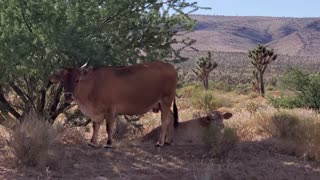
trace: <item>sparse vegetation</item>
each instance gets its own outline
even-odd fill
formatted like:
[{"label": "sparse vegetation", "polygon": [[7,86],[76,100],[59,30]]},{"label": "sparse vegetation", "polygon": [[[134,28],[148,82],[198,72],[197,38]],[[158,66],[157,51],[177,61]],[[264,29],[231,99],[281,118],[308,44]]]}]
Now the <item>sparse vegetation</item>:
[{"label": "sparse vegetation", "polygon": [[57,139],[58,135],[60,134],[62,129],[53,126],[43,119],[38,117],[35,115],[30,115],[25,117],[24,121],[13,129],[10,139],[8,143],[14,155],[16,156],[18,163],[29,166],[46,166],[47,161],[50,148],[54,143]]},{"label": "sparse vegetation", "polygon": [[262,117],[263,119],[261,125],[264,130],[269,133],[272,137],[276,138],[276,142],[275,146],[285,153],[304,157],[320,161],[320,150],[319,152],[320,142],[319,140],[320,136],[320,124],[319,119],[315,116],[301,116],[301,114],[296,113],[293,111],[285,111],[281,110],[283,111],[276,112],[271,115],[265,115],[260,116],[260,121]]}]

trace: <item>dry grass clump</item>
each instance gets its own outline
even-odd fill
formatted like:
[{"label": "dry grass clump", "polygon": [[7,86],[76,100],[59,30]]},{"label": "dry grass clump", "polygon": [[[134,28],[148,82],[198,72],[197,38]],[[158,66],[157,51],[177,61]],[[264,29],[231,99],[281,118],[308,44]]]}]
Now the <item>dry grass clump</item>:
[{"label": "dry grass clump", "polygon": [[234,130],[241,141],[246,141],[261,140],[261,138],[265,137],[265,133],[261,132],[259,127],[259,123],[256,117],[256,114],[252,114],[252,113],[246,110],[239,110],[233,112],[233,117],[229,120],[225,121],[226,128],[227,127],[231,128]]},{"label": "dry grass clump", "polygon": [[263,114],[265,115],[260,116],[261,123],[260,124],[263,129],[273,137],[275,138],[276,147],[278,147],[282,152],[299,156],[320,161],[320,122],[319,115],[315,114],[311,114],[302,116],[299,112],[291,110],[281,110],[270,115]]},{"label": "dry grass clump", "polygon": [[61,129],[54,127],[47,122],[43,119],[38,117],[35,115],[30,115],[25,118],[23,122],[15,127],[12,132],[9,139],[8,143],[14,155],[16,156],[18,163],[29,166],[46,165],[48,157],[49,150],[51,145],[56,141]]},{"label": "dry grass clump", "polygon": [[220,156],[229,152],[235,145],[239,140],[239,139],[236,132],[231,128],[224,128],[224,130],[221,130],[217,127],[211,126],[213,127],[209,127],[204,133],[204,141],[208,146],[210,149],[210,154],[213,156]]}]

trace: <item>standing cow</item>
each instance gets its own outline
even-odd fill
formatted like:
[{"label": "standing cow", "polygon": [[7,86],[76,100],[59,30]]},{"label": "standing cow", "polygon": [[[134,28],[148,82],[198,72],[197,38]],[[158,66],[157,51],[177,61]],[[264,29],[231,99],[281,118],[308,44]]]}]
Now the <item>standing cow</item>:
[{"label": "standing cow", "polygon": [[69,102],[73,100],[77,103],[82,113],[92,119],[93,123],[93,134],[89,145],[96,147],[97,143],[98,133],[101,122],[106,119],[107,141],[104,147],[108,148],[112,147],[112,132],[116,115],[136,115],[143,114],[153,109],[158,108],[161,112],[161,130],[157,146],[164,146],[165,139],[168,134],[169,124],[172,119],[168,117],[173,102],[174,120],[174,126],[178,126],[178,113],[175,101],[177,78],[177,73],[173,66],[167,63],[158,61],[121,67],[77,68],[66,68],[53,73],[49,76],[49,80],[54,83],[63,83],[65,100]]}]

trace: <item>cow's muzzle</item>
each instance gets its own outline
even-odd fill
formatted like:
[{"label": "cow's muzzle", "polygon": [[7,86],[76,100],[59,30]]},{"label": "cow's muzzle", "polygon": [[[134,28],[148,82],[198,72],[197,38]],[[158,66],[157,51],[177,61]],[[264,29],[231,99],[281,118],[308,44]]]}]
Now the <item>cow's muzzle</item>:
[{"label": "cow's muzzle", "polygon": [[72,93],[68,92],[65,92],[64,95],[65,97],[65,101],[69,103],[71,102],[73,98],[71,97],[73,97]]}]

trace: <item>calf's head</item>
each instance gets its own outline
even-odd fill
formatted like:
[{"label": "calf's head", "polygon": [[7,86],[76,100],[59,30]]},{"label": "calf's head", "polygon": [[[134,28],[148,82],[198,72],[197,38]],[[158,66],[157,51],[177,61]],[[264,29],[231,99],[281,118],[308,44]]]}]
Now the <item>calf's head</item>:
[{"label": "calf's head", "polygon": [[207,125],[216,127],[223,130],[224,126],[223,120],[226,119],[230,119],[232,117],[232,113],[228,112],[214,111],[207,113],[207,116],[204,117],[204,121],[205,120]]},{"label": "calf's head", "polygon": [[80,67],[82,68],[66,68],[53,72],[49,77],[49,81],[53,82],[54,83],[62,83],[64,89],[64,93],[65,101],[67,102],[71,102],[73,99],[75,89],[79,84],[79,83],[82,79],[87,73],[87,69],[84,67]]}]

